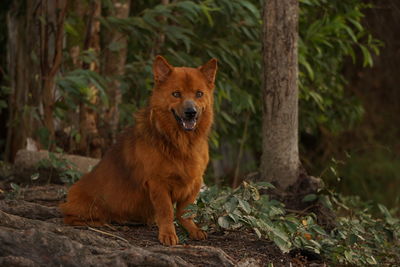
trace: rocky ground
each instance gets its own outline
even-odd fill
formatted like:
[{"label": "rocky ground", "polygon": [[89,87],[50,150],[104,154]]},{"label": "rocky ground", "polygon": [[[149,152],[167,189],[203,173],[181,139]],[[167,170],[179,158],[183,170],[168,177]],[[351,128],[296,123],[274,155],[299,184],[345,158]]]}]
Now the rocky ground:
[{"label": "rocky ground", "polygon": [[64,225],[57,205],[64,201],[67,187],[53,179],[38,179],[33,182],[31,174],[23,173],[16,176],[0,172],[0,266],[154,266],[303,266],[325,266],[318,258],[314,258],[295,251],[284,255],[273,243],[259,239],[252,233],[241,230],[230,232],[208,232],[209,238],[205,241],[195,241],[189,240],[183,230],[178,227],[178,235],[181,241],[181,245],[170,247],[161,246],[157,239],[157,230],[156,226],[136,225],[111,225],[99,228],[85,227],[73,227]]}]

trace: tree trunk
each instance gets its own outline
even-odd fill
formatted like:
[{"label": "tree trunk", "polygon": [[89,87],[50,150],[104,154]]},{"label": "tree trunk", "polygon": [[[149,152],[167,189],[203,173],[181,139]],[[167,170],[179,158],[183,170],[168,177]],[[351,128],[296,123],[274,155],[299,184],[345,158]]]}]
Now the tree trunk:
[{"label": "tree trunk", "polygon": [[[99,158],[102,156],[102,140],[99,135],[97,127],[98,114],[94,110],[90,108],[83,102],[81,102],[79,112],[79,125],[81,138],[79,144],[79,152],[84,155]],[[83,46],[83,50],[86,51],[91,50],[98,56],[100,52],[100,23],[99,18],[101,15],[101,0],[90,0],[88,8],[85,13],[87,14],[87,21],[85,27],[86,27],[85,38]],[[94,85],[90,85],[90,95],[89,102],[95,106],[98,102],[98,89]],[[100,68],[98,61],[93,61],[89,63],[83,63],[82,68],[97,72],[99,72]]]},{"label": "tree trunk", "polygon": [[[105,36],[107,36],[104,52],[103,74],[109,76],[113,79],[109,84],[107,89],[107,93],[109,101],[109,105],[107,109],[104,113],[103,122],[104,136],[113,143],[115,141],[119,123],[119,105],[121,102],[122,98],[119,79],[125,72],[125,66],[127,54],[127,46],[128,42],[126,34],[110,29],[105,30]],[[127,18],[129,15],[131,0],[112,0],[113,6],[107,15],[121,19]]]},{"label": "tree trunk", "polygon": [[60,68],[62,60],[64,33],[64,23],[67,7],[67,0],[59,0],[55,1],[43,0],[40,6],[40,16],[45,20],[40,22],[40,37],[41,51],[40,55],[41,63],[42,92],[43,116],[44,125],[49,134],[49,148],[54,146],[55,129],[53,112],[54,114],[55,96],[55,78]]},{"label": "tree trunk", "polygon": [[298,15],[299,11],[298,0],[265,0],[263,19],[264,23],[263,28],[263,61],[264,65],[263,74],[264,78],[263,93],[263,152],[261,160],[261,171],[262,179],[268,181],[273,182],[279,189],[284,190],[295,183],[299,176],[300,172],[300,166],[298,146],[298,56],[297,52],[298,32]]},{"label": "tree trunk", "polygon": [[5,155],[5,159],[9,161],[13,161],[17,151],[25,146],[27,138],[32,136],[39,124],[37,106],[39,106],[39,95],[40,81],[34,77],[40,76],[39,68],[39,64],[33,59],[38,57],[39,51],[39,36],[35,21],[39,20],[39,15],[36,11],[42,0],[36,0],[28,1],[22,0],[12,2],[10,9],[7,15],[8,41],[8,67],[10,78],[10,82],[11,92],[9,100],[9,115],[7,129],[7,135]]},{"label": "tree trunk", "polygon": [[[151,50],[151,56],[153,59],[156,55],[160,54],[160,52],[165,42],[165,33],[161,31],[160,31],[157,38],[155,38],[154,43]],[[168,22],[167,17],[163,16],[159,16],[158,18],[157,16],[158,21],[162,24],[167,24]],[[161,0],[161,4],[164,5],[168,5],[170,4],[170,0]]]}]

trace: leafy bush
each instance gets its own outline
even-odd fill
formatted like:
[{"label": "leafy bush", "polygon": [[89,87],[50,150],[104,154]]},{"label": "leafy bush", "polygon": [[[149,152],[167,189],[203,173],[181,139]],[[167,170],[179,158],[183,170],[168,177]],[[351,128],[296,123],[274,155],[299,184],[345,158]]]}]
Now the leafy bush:
[{"label": "leafy bush", "polygon": [[[308,250],[321,255],[328,261],[337,264],[354,264],[358,265],[375,264],[394,264],[400,262],[400,220],[392,216],[385,206],[362,202],[357,197],[344,197],[328,191],[322,192],[317,196],[310,195],[305,197],[302,201],[309,201],[316,198],[319,203],[329,208],[332,213],[336,214],[335,225],[332,229],[326,229],[316,221],[316,215],[312,213],[303,216],[285,211],[284,205],[265,194],[260,195],[259,190],[271,188],[271,184],[266,183],[254,184],[245,183],[235,190],[228,189],[219,190],[214,186],[201,193],[196,204],[189,207],[189,211],[185,216],[195,215],[198,222],[208,226],[203,229],[211,228],[217,230],[251,229],[260,238],[264,238],[273,241],[284,253],[296,248]],[[381,214],[376,217],[372,215],[377,206]]]}]

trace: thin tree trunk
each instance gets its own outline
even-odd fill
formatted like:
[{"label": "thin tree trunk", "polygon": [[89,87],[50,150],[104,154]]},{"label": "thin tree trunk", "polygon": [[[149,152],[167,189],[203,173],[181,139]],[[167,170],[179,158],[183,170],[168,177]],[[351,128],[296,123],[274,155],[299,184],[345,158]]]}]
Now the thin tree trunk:
[{"label": "thin tree trunk", "polygon": [[[119,104],[121,103],[122,99],[120,84],[119,78],[125,73],[125,67],[127,52],[128,39],[126,35],[115,30],[107,29],[105,33],[107,37],[104,53],[103,71],[104,75],[110,76],[113,80],[108,84],[107,93],[109,100],[109,105],[103,117],[103,128],[105,133],[112,144],[115,140],[119,124]],[[121,19],[127,18],[129,15],[131,0],[112,0],[113,6],[108,15],[114,17]],[[111,46],[119,48],[117,50],[111,49]]]},{"label": "thin tree trunk", "polygon": [[[158,54],[159,54],[165,42],[165,36],[164,32],[160,31],[158,36],[154,41],[154,43],[151,50],[151,56],[154,57]],[[161,24],[167,24],[168,22],[167,17],[163,16],[160,16],[157,18]],[[164,5],[168,5],[170,4],[170,0],[161,0],[161,4]]]},{"label": "thin tree trunk", "polygon": [[42,97],[44,124],[49,133],[49,142],[51,148],[54,144],[55,129],[54,122],[54,115],[53,117],[55,100],[55,78],[60,68],[62,60],[64,33],[64,24],[67,7],[67,0],[43,0],[41,6],[41,16],[45,19],[41,23],[40,37],[41,39],[41,65],[42,87]]},{"label": "thin tree trunk", "polygon": [[[81,140],[80,138],[79,148],[80,152],[91,157],[100,158],[102,155],[102,140],[99,135],[97,127],[98,114],[92,109],[87,107],[85,103],[81,101],[79,112],[79,121]],[[86,26],[86,31],[83,49],[84,51],[91,50],[99,56],[100,50],[100,23],[99,18],[101,15],[101,1],[97,0],[90,0],[89,9],[87,10],[88,14]],[[98,90],[94,85],[90,85],[90,90],[91,92],[89,102],[95,106],[98,102]],[[83,68],[88,69],[92,71],[99,72],[100,68],[97,61],[93,61],[89,63],[83,63]]]},{"label": "thin tree trunk", "polygon": [[263,58],[264,68],[263,73],[264,77],[263,94],[263,152],[261,160],[261,172],[263,180],[269,181],[275,183],[279,188],[284,190],[296,182],[299,176],[300,168],[298,145],[298,58],[297,50],[298,34],[298,17],[299,11],[298,0],[265,0],[263,19],[264,20],[263,31]]}]

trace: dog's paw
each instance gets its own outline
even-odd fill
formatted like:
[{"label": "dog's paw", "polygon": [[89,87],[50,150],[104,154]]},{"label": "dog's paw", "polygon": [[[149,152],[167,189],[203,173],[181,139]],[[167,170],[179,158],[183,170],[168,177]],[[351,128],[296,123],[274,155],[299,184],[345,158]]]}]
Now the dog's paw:
[{"label": "dog's paw", "polygon": [[163,245],[172,246],[177,245],[179,241],[179,240],[176,234],[174,233],[159,233],[159,237],[158,235],[159,240]]},{"label": "dog's paw", "polygon": [[195,229],[197,230],[192,230],[189,234],[190,238],[194,240],[203,240],[207,238],[207,235],[205,231],[204,233],[204,231],[200,229]]}]

